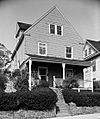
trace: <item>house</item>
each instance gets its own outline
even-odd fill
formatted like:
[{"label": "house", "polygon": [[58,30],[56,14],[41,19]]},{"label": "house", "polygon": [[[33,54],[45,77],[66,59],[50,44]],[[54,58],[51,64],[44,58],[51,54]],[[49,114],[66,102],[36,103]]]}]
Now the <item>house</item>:
[{"label": "house", "polygon": [[36,71],[42,80],[46,80],[48,81],[50,86],[53,86],[53,77],[57,78],[61,78],[63,80],[67,80],[72,77],[75,77],[77,81],[78,80],[83,80],[83,69],[89,66],[90,66],[90,62],[85,61],[84,62],[82,53],[84,45],[84,41],[83,40],[76,31],[68,20],[64,18],[64,17],[59,9],[55,6],[54,6],[43,15],[35,22],[33,24],[29,24],[20,22],[17,23],[17,29],[18,29],[16,34],[17,44],[15,49],[13,52],[12,57],[12,61],[15,61],[16,67],[22,69],[26,66],[28,67],[29,73],[29,84],[31,88],[31,72]]},{"label": "house", "polygon": [[[85,61],[91,61],[91,65],[92,63],[91,67],[85,68],[84,70],[85,80],[89,80],[94,83],[100,81],[100,41],[89,40],[87,39],[83,49],[83,56]],[[90,84],[86,83],[87,86]]]}]

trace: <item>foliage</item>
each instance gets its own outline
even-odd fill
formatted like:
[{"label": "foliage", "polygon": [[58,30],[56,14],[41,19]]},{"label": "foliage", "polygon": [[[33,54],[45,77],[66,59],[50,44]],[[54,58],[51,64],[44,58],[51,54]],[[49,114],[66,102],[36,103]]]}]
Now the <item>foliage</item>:
[{"label": "foliage", "polygon": [[39,83],[38,87],[49,87],[49,83],[48,82],[44,80],[40,80]]},{"label": "foliage", "polygon": [[78,88],[79,85],[76,79],[72,77],[72,78],[67,79],[69,80],[64,80],[63,83],[63,87],[68,89],[77,88]]},{"label": "foliage", "polygon": [[47,110],[52,110],[56,105],[57,100],[57,96],[55,92],[52,92],[54,91],[48,88],[37,88],[31,91],[18,91],[14,93],[2,93],[0,96],[0,110],[7,110],[5,111],[16,110],[22,109],[29,110],[42,110],[40,111]]},{"label": "foliage", "polygon": [[17,91],[28,90],[29,86],[28,81],[28,71],[26,69],[21,71],[18,69],[16,69],[14,73],[13,71],[13,76],[12,74],[14,82],[14,87]]},{"label": "foliage", "polygon": [[7,79],[6,75],[0,73],[0,90],[3,91],[6,89],[6,85]]},{"label": "foliage", "polygon": [[62,92],[66,103],[68,103],[72,102],[76,104],[78,106],[100,106],[100,93],[96,92],[91,93],[93,92],[81,92],[79,93],[73,90],[70,90],[64,89]]}]

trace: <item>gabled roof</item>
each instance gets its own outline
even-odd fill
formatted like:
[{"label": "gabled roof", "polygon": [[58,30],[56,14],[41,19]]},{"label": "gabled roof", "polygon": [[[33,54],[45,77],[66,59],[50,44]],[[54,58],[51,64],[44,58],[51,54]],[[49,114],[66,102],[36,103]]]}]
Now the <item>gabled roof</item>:
[{"label": "gabled roof", "polygon": [[87,38],[87,42],[95,49],[99,52],[100,52],[100,41],[88,40]]}]

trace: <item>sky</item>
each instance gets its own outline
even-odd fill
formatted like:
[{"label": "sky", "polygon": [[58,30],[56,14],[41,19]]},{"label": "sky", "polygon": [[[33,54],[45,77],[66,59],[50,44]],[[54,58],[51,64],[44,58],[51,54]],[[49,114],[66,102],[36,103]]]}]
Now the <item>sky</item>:
[{"label": "sky", "polygon": [[88,39],[95,40],[100,40],[100,0],[0,0],[0,43],[4,44],[12,53],[16,45],[16,37],[15,39],[16,31],[16,25],[18,21],[32,24],[33,23],[46,12],[52,7],[55,5],[58,7],[66,19],[72,24],[75,29],[83,39],[84,40]]}]

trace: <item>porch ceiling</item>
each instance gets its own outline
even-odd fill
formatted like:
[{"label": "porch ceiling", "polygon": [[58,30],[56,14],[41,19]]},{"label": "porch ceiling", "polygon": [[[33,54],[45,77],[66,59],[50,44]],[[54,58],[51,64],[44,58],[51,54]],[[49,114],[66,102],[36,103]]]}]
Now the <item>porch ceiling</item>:
[{"label": "porch ceiling", "polygon": [[60,64],[64,63],[70,65],[80,66],[85,67],[89,67],[91,64],[91,62],[82,60],[78,60],[68,59],[53,57],[45,56],[41,56],[29,54],[27,54],[30,58],[31,56],[32,61],[44,62],[53,63],[62,63]]}]

